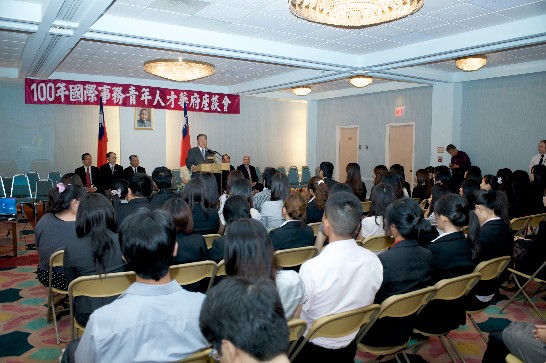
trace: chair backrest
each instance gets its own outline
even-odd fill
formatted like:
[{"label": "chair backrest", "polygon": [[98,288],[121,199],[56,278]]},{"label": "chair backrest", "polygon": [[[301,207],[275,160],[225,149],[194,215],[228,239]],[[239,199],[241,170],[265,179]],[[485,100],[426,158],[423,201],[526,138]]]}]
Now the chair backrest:
[{"label": "chair backrest", "polygon": [[371,208],[371,201],[363,201],[365,202],[361,202],[362,208],[364,213],[366,213],[370,212]]},{"label": "chair backrest", "polygon": [[303,184],[307,184],[311,178],[311,174],[310,170],[308,166],[302,166],[302,174],[301,183]]},{"label": "chair backrest", "polygon": [[454,300],[459,298],[465,295],[477,284],[481,277],[481,273],[477,272],[472,273],[468,274],[438,281],[434,286],[437,290],[434,296],[433,300]]},{"label": "chair backrest", "polygon": [[284,166],[279,166],[275,169],[277,169],[279,173],[286,174],[286,171]]},{"label": "chair backrest", "polygon": [[481,273],[481,280],[490,280],[495,278],[499,276],[505,269],[508,265],[511,259],[511,256],[502,256],[493,259],[481,262],[475,267],[474,272],[478,272]]},{"label": "chair backrest", "polygon": [[53,169],[53,166],[49,159],[36,159],[31,161],[29,170],[33,172],[36,172],[43,176],[45,176],[49,171]]},{"label": "chair backrest", "polygon": [[332,338],[337,338],[346,336],[359,330],[362,326],[369,325],[370,322],[374,321],[380,308],[379,304],[371,304],[371,305],[357,309],[321,317],[313,322],[304,338],[289,357],[292,362],[299,352],[308,341],[319,337]]},{"label": "chair backrest", "polygon": [[406,317],[418,312],[433,298],[437,288],[430,286],[424,288],[410,292],[402,294],[390,296],[390,297],[383,301],[377,319],[388,317],[393,317],[397,318],[402,317]]},{"label": "chair backrest", "polygon": [[61,180],[62,176],[60,172],[58,171],[50,171],[48,175],[48,179],[52,180],[53,184],[56,185]]},{"label": "chair backrest", "polygon": [[305,247],[295,248],[290,249],[278,250],[275,253],[277,258],[278,266],[282,268],[299,266],[308,260],[314,257],[318,254],[318,249],[314,246],[309,246]]},{"label": "chair backrest", "polygon": [[381,252],[387,250],[393,244],[394,240],[393,236],[381,235],[376,235],[374,236],[370,236],[365,238],[362,242],[362,246],[367,249],[373,252]]},{"label": "chair backrest", "polygon": [[212,247],[214,240],[221,237],[221,235],[219,234],[205,234],[207,235],[203,235],[203,236],[205,239],[207,246],[208,250],[209,249]]},{"label": "chair backrest", "polygon": [[207,348],[207,349],[196,352],[179,361],[178,363],[213,363],[214,361],[210,356],[212,350],[211,348]]},{"label": "chair backrest", "polygon": [[315,222],[313,223],[309,223],[308,225],[313,228],[314,233],[315,238],[318,234],[320,225],[321,225],[321,222]]},{"label": "chair backrest", "polygon": [[288,321],[289,335],[289,343],[290,343],[288,351],[288,355],[290,355],[294,349],[297,344],[298,340],[302,337],[305,332],[307,328],[307,322],[302,319],[292,319]]},{"label": "chair backrest", "polygon": [[36,184],[37,182],[40,178],[39,174],[36,172],[30,171],[26,173],[28,178],[31,191],[34,194],[36,191]]},{"label": "chair backrest", "polygon": [[32,198],[31,191],[29,181],[27,175],[22,174],[18,174],[13,177],[11,192],[11,197],[25,197]]},{"label": "chair backrest", "polygon": [[255,169],[257,176],[259,182],[262,182],[262,174],[260,168],[261,167],[256,166]]},{"label": "chair backrest", "polygon": [[6,192],[4,186],[3,179],[4,178],[0,177],[0,198],[2,198],[6,197]]},{"label": "chair backrest", "polygon": [[508,363],[523,363],[525,362],[514,355],[512,354],[508,354],[505,358],[505,362]]},{"label": "chair backrest", "polygon": [[62,290],[58,289],[53,286],[53,268],[58,267],[62,267],[64,262],[64,250],[60,250],[55,252],[50,256],[49,267],[49,285],[51,290],[56,293],[67,294],[67,291]]},{"label": "chair backrest", "polygon": [[4,192],[6,196],[11,196],[11,191],[13,178],[11,177],[2,177],[2,183],[4,187]]},{"label": "chair backrest", "polygon": [[288,175],[289,183],[292,184],[299,184],[300,180],[299,179],[299,175],[298,170],[296,166],[291,166],[289,169]]},{"label": "chair backrest", "polygon": [[208,261],[203,261],[174,265],[170,267],[170,274],[171,278],[177,281],[181,285],[186,285],[200,281],[206,278],[212,278],[216,275],[217,265],[214,261],[206,260]]},{"label": "chair backrest", "polygon": [[216,273],[215,277],[216,276],[226,276],[226,273],[225,262],[226,261],[222,260],[218,263]]},{"label": "chair backrest", "polygon": [[542,213],[542,214],[531,215],[529,219],[528,226],[531,227],[535,228],[539,227],[540,223],[546,218],[546,213]]},{"label": "chair backrest", "polygon": [[523,217],[515,218],[510,221],[510,226],[516,233],[517,234],[521,233],[527,226],[530,221],[530,217],[529,216],[525,216]]},{"label": "chair backrest", "polygon": [[48,193],[53,187],[53,182],[49,179],[41,179],[37,181],[36,186],[35,198],[42,197],[47,197]]}]

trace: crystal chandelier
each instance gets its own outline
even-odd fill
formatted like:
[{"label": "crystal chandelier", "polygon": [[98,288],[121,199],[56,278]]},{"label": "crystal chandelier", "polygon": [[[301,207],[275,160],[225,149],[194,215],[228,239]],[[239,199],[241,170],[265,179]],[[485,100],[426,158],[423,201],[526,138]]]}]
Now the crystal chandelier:
[{"label": "crystal chandelier", "polygon": [[349,79],[349,83],[355,87],[360,88],[361,88],[365,87],[369,85],[373,82],[373,78],[372,77],[362,76],[354,76]]},{"label": "crystal chandelier", "polygon": [[472,56],[466,57],[456,59],[456,67],[464,71],[475,71],[481,68],[486,65],[487,59],[485,55],[476,55]]},{"label": "crystal chandelier", "polygon": [[414,13],[423,7],[424,0],[288,0],[290,11],[296,16],[314,22],[329,25],[349,27],[359,27],[383,23],[402,18]]},{"label": "crystal chandelier", "polygon": [[311,88],[306,86],[302,86],[298,87],[293,87],[292,90],[295,95],[300,96],[304,96],[308,95],[311,91]]},{"label": "crystal chandelier", "polygon": [[210,76],[215,74],[215,67],[211,64],[202,62],[178,59],[161,59],[148,61],[144,63],[144,71],[151,74],[167,79],[181,82],[194,80]]}]

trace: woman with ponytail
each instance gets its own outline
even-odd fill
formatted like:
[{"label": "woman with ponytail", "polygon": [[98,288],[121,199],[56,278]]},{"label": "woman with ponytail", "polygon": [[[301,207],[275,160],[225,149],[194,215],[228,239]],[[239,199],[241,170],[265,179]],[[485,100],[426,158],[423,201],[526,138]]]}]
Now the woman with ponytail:
[{"label": "woman with ponytail", "polygon": [[[49,286],[49,261],[52,254],[60,250],[65,250],[65,245],[67,240],[76,238],[75,222],[80,199],[85,195],[85,189],[78,185],[66,184],[59,182],[48,194],[48,213],[42,216],[36,226],[35,232],[36,240],[36,246],[39,257],[39,264],[37,270],[37,277],[41,284],[47,287]],[[57,267],[53,269],[52,284],[56,289],[67,290],[68,286],[63,268]]]},{"label": "woman with ponytail", "polygon": [[[508,201],[505,193],[501,191],[493,191],[479,190],[473,193],[475,203],[474,210],[470,212],[469,225],[469,234],[471,243],[473,262],[476,264],[498,257],[505,256],[512,256],[514,247],[514,234],[509,225],[508,214]],[[468,296],[467,303],[467,310],[477,310],[487,306],[497,292],[500,284],[500,282],[496,279],[487,281],[480,281]]]},{"label": "woman with ponytail", "polygon": [[310,246],[314,245],[315,239],[313,229],[305,223],[306,211],[307,204],[305,198],[298,193],[293,193],[284,202],[282,210],[282,216],[285,221],[281,226],[270,231],[269,233],[274,249],[278,250]]},{"label": "woman with ponytail", "polygon": [[[388,297],[413,291],[423,288],[431,284],[433,265],[433,254],[417,242],[421,234],[428,232],[432,229],[430,222],[425,219],[418,203],[413,199],[405,197],[395,201],[389,205],[385,213],[385,231],[394,237],[394,243],[388,250],[378,255],[383,267],[383,282],[375,297],[374,303],[380,304]],[[405,343],[414,329],[414,318],[382,318],[375,323],[362,341],[365,345],[382,346],[387,343],[392,346]]]},{"label": "woman with ponytail", "polygon": [[314,176],[309,180],[308,185],[308,190],[311,196],[312,196],[307,205],[306,216],[305,223],[310,223],[321,222],[324,212],[324,207],[329,195],[329,189],[322,177],[318,176]]},{"label": "woman with ponytail", "polygon": [[[71,238],[66,240],[64,259],[64,268],[68,284],[79,276],[102,275],[108,273],[125,271],[125,264],[122,259],[122,254],[116,230],[116,225],[113,206],[107,198],[101,194],[93,193],[87,193],[81,200],[76,217],[76,232],[77,238]],[[117,297],[105,298],[98,298],[76,297],[75,304],[75,317],[78,322],[85,326],[92,312],[98,308],[113,301]]]},{"label": "woman with ponytail", "polygon": [[363,238],[376,235],[385,235],[384,222],[385,212],[387,208],[396,198],[395,191],[390,185],[383,183],[379,183],[372,189],[370,198],[371,202],[370,215],[362,219],[362,225],[361,232]]}]

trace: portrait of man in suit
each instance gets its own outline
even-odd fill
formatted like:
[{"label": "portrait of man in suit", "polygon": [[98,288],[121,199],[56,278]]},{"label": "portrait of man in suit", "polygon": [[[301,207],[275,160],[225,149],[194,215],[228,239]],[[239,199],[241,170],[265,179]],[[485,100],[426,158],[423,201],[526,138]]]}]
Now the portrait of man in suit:
[{"label": "portrait of man in suit", "polygon": [[[153,128],[152,115],[152,109],[150,108],[135,108],[135,124],[134,129],[137,130],[152,130]],[[138,111],[138,116],[137,114]]]}]

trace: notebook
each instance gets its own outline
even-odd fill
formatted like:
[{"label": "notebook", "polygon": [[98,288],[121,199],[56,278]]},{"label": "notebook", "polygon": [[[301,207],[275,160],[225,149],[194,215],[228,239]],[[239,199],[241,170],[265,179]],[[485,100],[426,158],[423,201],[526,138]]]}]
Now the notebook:
[{"label": "notebook", "polygon": [[16,219],[17,213],[16,198],[0,198],[0,220],[7,220]]}]

